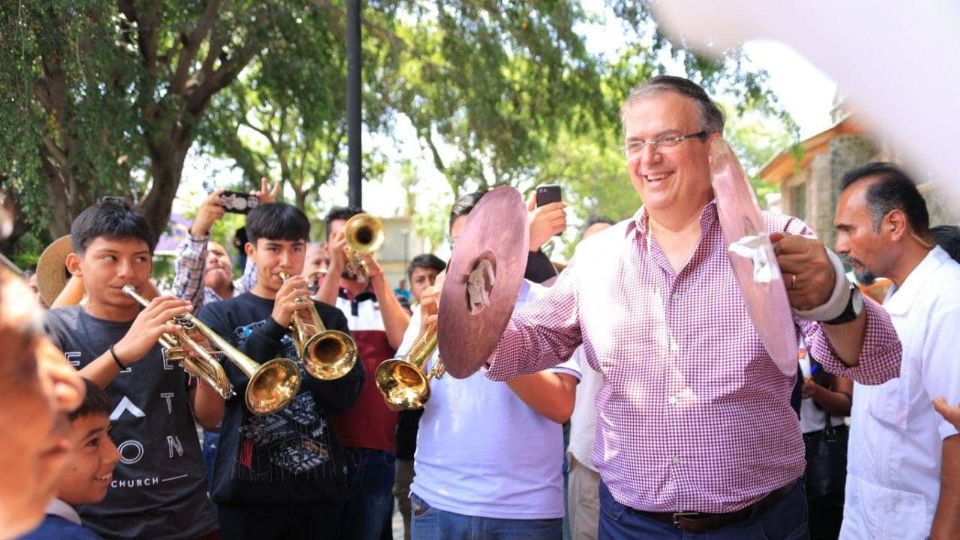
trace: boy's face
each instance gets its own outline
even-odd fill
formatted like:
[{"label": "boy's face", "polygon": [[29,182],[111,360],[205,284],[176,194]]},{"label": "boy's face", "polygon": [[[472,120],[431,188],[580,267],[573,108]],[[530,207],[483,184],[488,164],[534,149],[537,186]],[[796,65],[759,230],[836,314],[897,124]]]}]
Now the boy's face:
[{"label": "boy's face", "polygon": [[257,275],[258,279],[253,291],[261,296],[271,297],[275,295],[283,283],[278,273],[284,272],[291,276],[300,274],[304,265],[306,246],[305,240],[287,240],[259,238],[255,244],[248,242],[245,247],[246,254],[257,264]]},{"label": "boy's face", "polygon": [[144,285],[148,282],[152,269],[152,259],[149,247],[143,240],[130,238],[117,240],[98,237],[90,241],[82,257],[74,253],[69,254],[67,258],[67,266],[71,273],[82,278],[90,303],[119,308],[138,308],[136,301],[122,292],[123,285],[131,284],[142,294]]},{"label": "boy's face", "polygon": [[69,465],[58,483],[58,497],[73,506],[100,502],[105,496],[113,478],[113,471],[120,457],[116,447],[109,436],[110,423],[107,415],[95,413],[76,418],[72,423],[71,434],[74,441],[74,448]]}]

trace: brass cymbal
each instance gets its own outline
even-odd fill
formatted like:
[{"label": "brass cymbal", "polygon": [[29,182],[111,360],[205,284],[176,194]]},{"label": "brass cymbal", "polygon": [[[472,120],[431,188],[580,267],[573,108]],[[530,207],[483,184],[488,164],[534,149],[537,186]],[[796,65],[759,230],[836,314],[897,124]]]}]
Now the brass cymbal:
[{"label": "brass cymbal", "polygon": [[439,351],[447,372],[458,378],[466,378],[482,367],[495,349],[512,313],[518,296],[526,266],[529,241],[526,206],[520,193],[512,187],[501,186],[486,193],[468,215],[464,230],[455,245],[440,299],[438,322]]},{"label": "brass cymbal", "polygon": [[710,146],[709,161],[719,220],[733,270],[755,328],[768,353],[780,370],[787,376],[796,375],[798,358],[798,340],[784,280],[763,222],[753,189],[733,151],[726,142],[718,138]]}]

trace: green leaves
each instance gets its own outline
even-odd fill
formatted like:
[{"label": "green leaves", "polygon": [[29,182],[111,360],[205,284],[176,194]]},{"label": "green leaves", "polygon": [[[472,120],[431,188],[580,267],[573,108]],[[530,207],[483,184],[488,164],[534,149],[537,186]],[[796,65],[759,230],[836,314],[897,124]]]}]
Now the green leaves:
[{"label": "green leaves", "polygon": [[[104,194],[131,194],[159,231],[167,220],[189,148],[198,142],[203,153],[232,159],[251,185],[264,175],[283,181],[294,202],[310,213],[319,205],[318,188],[338,175],[345,157],[345,8],[343,0],[156,0],[48,0],[3,4],[0,13],[0,116],[8,121],[0,134],[0,173],[15,192],[35,235],[45,242],[67,231],[74,215]],[[765,86],[764,74],[748,70],[735,50],[719,61],[699,58],[661,36],[642,3],[609,0],[600,11],[589,12],[576,0],[371,0],[363,3],[362,24],[364,121],[367,133],[398,137],[398,119],[409,120],[430,164],[442,173],[453,195],[506,183],[525,189],[547,182],[561,183],[579,217],[601,212],[621,219],[638,205],[619,156],[619,104],[631,87],[669,66],[680,67],[711,90],[731,95],[737,112],[755,111],[791,124]],[[417,205],[416,195],[424,191],[415,178],[406,182],[411,207],[440,214],[417,219],[434,237],[442,233],[447,200]],[[624,30],[604,37],[611,50],[590,50],[587,38],[591,25],[612,20]],[[374,148],[364,160],[367,176],[384,175],[387,149]],[[754,161],[750,143],[764,137],[745,135],[741,150]]]}]

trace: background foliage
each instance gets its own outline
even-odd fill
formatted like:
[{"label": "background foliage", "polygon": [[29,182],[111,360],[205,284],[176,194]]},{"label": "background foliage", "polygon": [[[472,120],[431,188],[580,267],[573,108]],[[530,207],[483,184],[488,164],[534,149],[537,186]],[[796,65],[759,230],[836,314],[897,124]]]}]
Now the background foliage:
[{"label": "background foliage", "polygon": [[[317,188],[341,174],[345,152],[345,6],[343,0],[49,0],[37,3],[20,0],[0,4],[0,115],[6,126],[0,133],[0,187],[13,195],[20,211],[14,236],[0,247],[27,262],[42,245],[67,232],[75,214],[104,195],[125,194],[140,207],[158,232],[166,226],[189,150],[229,159],[243,172],[244,186],[215,186],[249,190],[262,175],[282,181],[293,202],[312,215],[318,207]],[[400,120],[413,126],[418,141],[454,195],[507,183],[526,191],[541,183],[561,183],[578,218],[601,212],[617,219],[633,213],[639,202],[626,179],[620,152],[618,105],[631,87],[651,76],[681,66],[688,76],[727,98],[731,122],[727,133],[751,171],[796,137],[796,128],[765,86],[765,73],[751,71],[735,50],[716,62],[696,57],[661,36],[644,6],[631,1],[607,1],[604,14],[589,12],[576,0],[371,0],[363,3],[364,119],[366,132],[393,135]],[[365,178],[401,183],[407,191],[406,208],[428,208],[415,217],[419,232],[440,241],[450,201],[418,202],[420,165],[402,164],[400,178],[384,178],[388,157],[380,148],[364,155]],[[624,29],[617,53],[589,50],[582,29],[614,16]]]}]

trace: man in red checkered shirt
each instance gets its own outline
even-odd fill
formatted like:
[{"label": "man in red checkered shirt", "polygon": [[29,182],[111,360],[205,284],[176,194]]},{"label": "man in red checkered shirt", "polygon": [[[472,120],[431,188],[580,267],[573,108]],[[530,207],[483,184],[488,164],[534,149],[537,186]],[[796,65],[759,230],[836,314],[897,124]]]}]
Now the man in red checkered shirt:
[{"label": "man in red checkered shirt", "polygon": [[[796,416],[789,403],[796,375],[785,376],[767,353],[750,317],[726,253],[711,184],[708,150],[713,139],[722,136],[723,115],[701,87],[683,78],[656,77],[633,91],[622,108],[627,164],[631,181],[645,203],[634,216],[585,241],[559,280],[541,299],[515,312],[491,360],[487,376],[499,381],[544,369],[567,359],[581,342],[589,364],[604,376],[597,400],[597,436],[591,459],[601,474],[599,538],[679,538],[685,533],[710,532],[712,538],[807,538],[807,515],[802,483],[796,481],[804,472],[804,447]],[[814,355],[828,371],[867,384],[878,384],[898,375],[902,347],[884,310],[849,287],[839,259],[814,238],[811,230],[796,218],[764,211],[763,218],[785,278],[795,322]]]}]

